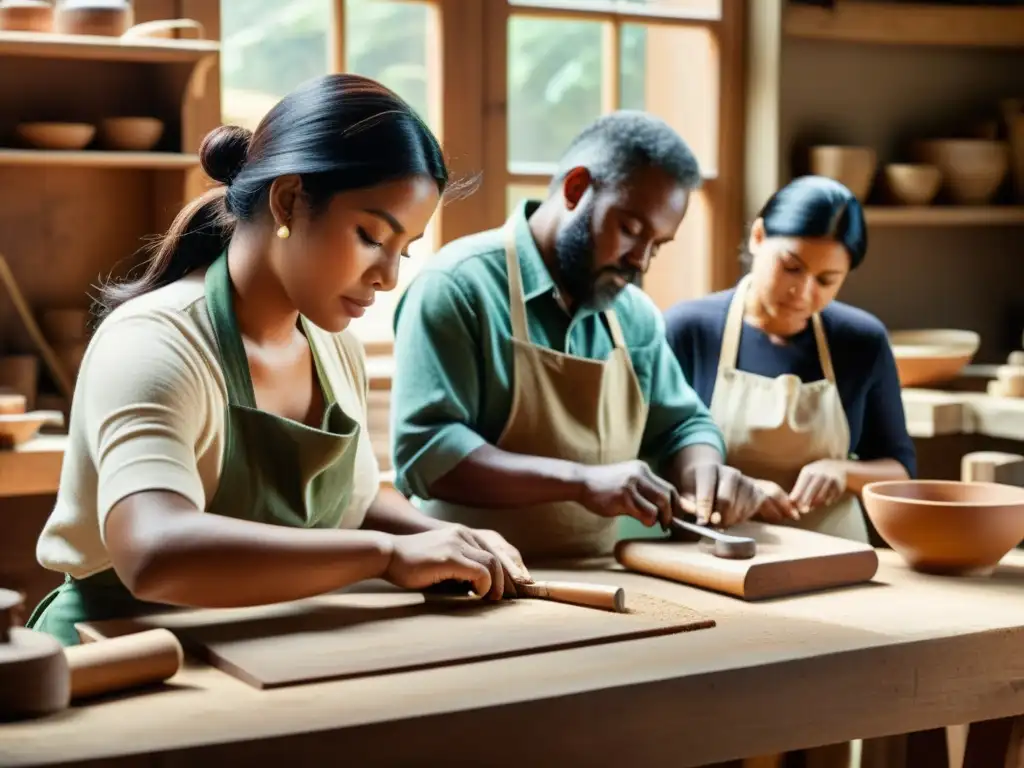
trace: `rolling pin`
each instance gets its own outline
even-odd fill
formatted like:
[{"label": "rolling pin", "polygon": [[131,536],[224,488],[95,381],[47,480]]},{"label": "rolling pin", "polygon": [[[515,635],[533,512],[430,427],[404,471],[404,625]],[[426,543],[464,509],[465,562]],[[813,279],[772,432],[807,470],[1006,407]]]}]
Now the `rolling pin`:
[{"label": "rolling pin", "polygon": [[99,640],[65,648],[65,655],[70,671],[71,699],[76,700],[163,682],[176,674],[183,663],[183,653],[179,641],[169,630],[158,628],[114,638]]},{"label": "rolling pin", "polygon": [[620,587],[585,583],[563,582],[536,582],[529,584],[516,584],[517,596],[523,598],[546,599],[580,606],[597,608],[621,613],[625,611],[625,596],[624,589]]},{"label": "rolling pin", "polygon": [[165,629],[155,629],[115,638],[64,648],[49,634],[13,625],[13,616],[24,600],[20,593],[0,588],[0,720],[17,719],[44,716],[65,709],[74,701],[101,694],[118,692],[167,680],[179,671],[183,656],[181,647],[174,635]]},{"label": "rolling pin", "polygon": [[[526,584],[516,583],[517,598],[544,599],[617,612],[625,612],[625,590],[619,587],[585,583],[545,581]],[[471,583],[447,579],[424,590],[425,595],[466,597],[473,593]]]}]

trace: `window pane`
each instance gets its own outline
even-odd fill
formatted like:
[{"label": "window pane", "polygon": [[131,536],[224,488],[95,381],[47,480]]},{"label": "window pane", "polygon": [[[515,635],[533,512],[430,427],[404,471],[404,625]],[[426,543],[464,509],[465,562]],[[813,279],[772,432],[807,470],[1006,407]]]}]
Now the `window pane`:
[{"label": "window pane", "polygon": [[623,108],[646,110],[664,119],[686,139],[697,156],[705,174],[714,174],[717,162],[719,64],[717,43],[712,33],[707,29],[652,25],[624,24],[621,37],[620,84]]},{"label": "window pane", "polygon": [[[435,131],[440,118],[435,113],[435,89],[440,85],[430,79],[435,75],[430,65],[434,48],[439,46],[437,25],[433,17],[437,10],[429,4],[394,0],[346,0],[345,23],[345,52],[348,71],[371,77],[392,89],[410,104]],[[435,216],[422,239],[412,244],[409,249],[410,258],[401,260],[398,285],[393,291],[377,294],[374,305],[351,326],[360,339],[367,342],[389,341],[393,339],[392,319],[398,301],[407,286],[436,248],[435,237]]]},{"label": "window pane", "polygon": [[602,56],[602,23],[574,20],[568,21],[516,16],[509,20],[508,43],[508,146],[510,164],[521,170],[520,164],[548,164],[556,162],[578,132],[601,114]]},{"label": "window pane", "polygon": [[431,95],[435,84],[430,82],[430,52],[437,32],[431,16],[436,10],[426,3],[412,3],[389,0],[346,0],[345,31],[345,51],[348,71],[371,77],[395,91],[404,99],[432,126],[437,125],[437,116],[432,114]]},{"label": "window pane", "polygon": [[506,215],[510,215],[523,199],[543,200],[547,198],[549,189],[545,186],[539,186],[515,184],[511,184],[507,186],[506,197]]},{"label": "window pane", "polygon": [[265,114],[283,96],[307,79],[329,72],[333,17],[331,0],[306,0],[300,3],[283,3],[279,0],[221,0],[222,28],[222,121],[228,124],[236,124],[254,129]]}]

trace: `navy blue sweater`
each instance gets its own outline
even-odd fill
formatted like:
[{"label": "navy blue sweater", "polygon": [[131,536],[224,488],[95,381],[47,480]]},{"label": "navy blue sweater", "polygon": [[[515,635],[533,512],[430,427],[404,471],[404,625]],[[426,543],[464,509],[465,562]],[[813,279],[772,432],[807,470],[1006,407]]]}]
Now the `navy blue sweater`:
[{"label": "navy blue sweater", "polygon": [[[901,463],[912,477],[916,475],[916,457],[914,444],[907,431],[897,372],[884,325],[870,313],[833,300],[821,314],[831,354],[840,396],[850,428],[850,453],[862,460],[894,459]],[[677,303],[665,313],[667,339],[688,381],[706,405],[711,406],[727,313],[735,288],[698,299]],[[812,324],[784,345],[774,344],[762,330],[743,324],[736,366],[740,370],[773,378],[787,373],[798,375],[804,383],[823,379]]]}]

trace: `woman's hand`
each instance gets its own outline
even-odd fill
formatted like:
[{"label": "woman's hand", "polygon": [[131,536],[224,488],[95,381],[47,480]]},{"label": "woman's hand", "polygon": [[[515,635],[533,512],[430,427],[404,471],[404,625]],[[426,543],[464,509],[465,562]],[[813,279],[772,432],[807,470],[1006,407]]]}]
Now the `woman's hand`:
[{"label": "woman's hand", "polygon": [[519,557],[519,553],[495,533],[478,531],[459,525],[449,525],[432,531],[393,538],[393,552],[383,578],[399,587],[420,590],[445,581],[459,581],[469,583],[476,594],[494,600],[502,598],[511,579],[502,560],[509,562],[509,568],[529,581],[529,576]]},{"label": "woman's hand", "polygon": [[814,462],[803,467],[793,488],[789,495],[790,502],[800,513],[805,515],[819,508],[828,506],[838,501],[847,488],[847,474],[843,462],[827,459]]},{"label": "woman's hand", "polygon": [[515,584],[528,584],[534,582],[525,565],[518,550],[496,531],[484,529],[474,529],[468,528],[467,530],[473,537],[481,548],[486,550],[497,558],[502,568],[504,575],[504,596],[514,598],[517,594]]}]

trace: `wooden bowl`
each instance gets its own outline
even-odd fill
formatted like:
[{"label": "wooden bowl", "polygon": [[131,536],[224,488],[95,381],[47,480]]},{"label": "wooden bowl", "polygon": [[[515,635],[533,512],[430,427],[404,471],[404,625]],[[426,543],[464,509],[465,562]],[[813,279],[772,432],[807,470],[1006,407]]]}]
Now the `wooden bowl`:
[{"label": "wooden bowl", "polygon": [[870,482],[862,491],[866,512],[880,535],[913,569],[929,573],[959,575],[990,572],[1008,552],[1024,540],[1024,488],[994,483],[927,480]]},{"label": "wooden bowl", "polygon": [[96,131],[95,125],[80,123],[39,122],[17,124],[16,129],[17,134],[25,141],[36,148],[58,150],[81,150],[92,141]]},{"label": "wooden bowl", "polygon": [[39,431],[51,417],[48,413],[36,411],[26,413],[6,415],[0,415],[0,448],[8,448],[20,445],[35,437]]},{"label": "wooden bowl", "polygon": [[0,0],[0,30],[42,33],[53,32],[54,18],[53,8],[47,0]]},{"label": "wooden bowl", "polygon": [[889,334],[901,387],[921,387],[951,380],[972,360],[980,345],[980,336],[972,331],[944,329],[896,331]]},{"label": "wooden bowl", "polygon": [[884,169],[884,174],[887,186],[893,197],[896,201],[904,205],[922,206],[931,203],[938,193],[942,182],[942,173],[936,166],[924,164],[901,164],[887,164]]},{"label": "wooden bowl", "polygon": [[164,124],[161,120],[150,117],[118,117],[104,119],[101,124],[101,135],[103,144],[111,149],[129,151],[149,151],[158,143],[164,133]]},{"label": "wooden bowl", "polygon": [[870,192],[877,168],[877,156],[875,150],[869,147],[849,146],[815,146],[810,149],[810,169],[813,174],[827,177],[843,183],[862,203]]},{"label": "wooden bowl", "polygon": [[963,205],[982,205],[990,202],[1009,172],[1010,162],[1009,148],[1006,142],[981,139],[950,139],[942,140],[922,141],[915,145],[915,154],[920,161],[937,166],[942,173],[945,188],[952,202]]}]

